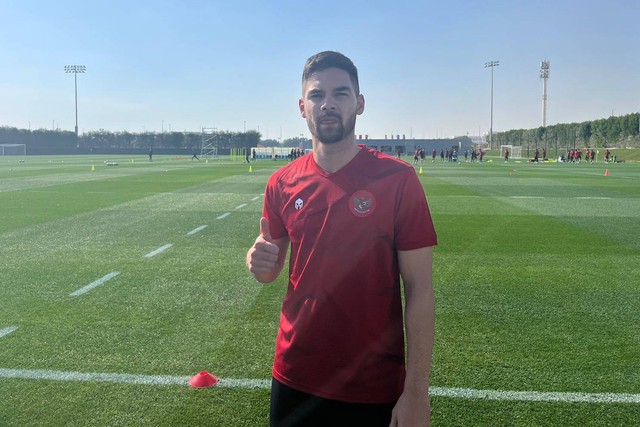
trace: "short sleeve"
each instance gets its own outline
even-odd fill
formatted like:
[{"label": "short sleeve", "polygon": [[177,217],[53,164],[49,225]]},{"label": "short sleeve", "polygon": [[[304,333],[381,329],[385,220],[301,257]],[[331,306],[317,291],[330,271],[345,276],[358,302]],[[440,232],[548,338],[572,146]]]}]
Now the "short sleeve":
[{"label": "short sleeve", "polygon": [[424,247],[428,247],[437,245],[437,237],[424,190],[413,168],[403,172],[403,177],[399,189],[397,200],[395,228],[395,238],[396,248],[403,251],[417,249]]}]

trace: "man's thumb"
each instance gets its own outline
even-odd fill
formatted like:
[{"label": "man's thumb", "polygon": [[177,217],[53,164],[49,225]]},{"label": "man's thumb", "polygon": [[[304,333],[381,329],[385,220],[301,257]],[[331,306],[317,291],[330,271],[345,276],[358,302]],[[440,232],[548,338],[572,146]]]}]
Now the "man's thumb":
[{"label": "man's thumb", "polygon": [[260,220],[260,233],[263,237],[266,240],[270,242],[273,240],[270,233],[269,228],[269,223],[267,219],[268,218],[262,217]]}]

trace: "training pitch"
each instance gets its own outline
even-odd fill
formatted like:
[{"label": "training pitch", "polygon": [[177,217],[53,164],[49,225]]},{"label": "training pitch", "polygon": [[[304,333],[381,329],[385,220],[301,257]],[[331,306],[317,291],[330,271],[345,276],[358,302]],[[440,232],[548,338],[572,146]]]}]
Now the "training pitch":
[{"label": "training pitch", "polygon": [[[0,157],[0,426],[265,426],[268,420],[269,378],[281,301],[286,285],[285,273],[273,285],[258,284],[244,268],[245,253],[258,234],[264,186],[270,174],[287,162],[263,160],[249,164],[228,160],[190,161],[190,157],[144,156]],[[634,426],[640,415],[640,164],[534,164],[490,158],[488,163],[425,162],[415,168],[427,194],[440,243],[434,252],[434,285],[437,302],[437,322],[432,374],[432,426]],[[190,388],[189,377],[206,370],[221,379],[214,388]]]}]

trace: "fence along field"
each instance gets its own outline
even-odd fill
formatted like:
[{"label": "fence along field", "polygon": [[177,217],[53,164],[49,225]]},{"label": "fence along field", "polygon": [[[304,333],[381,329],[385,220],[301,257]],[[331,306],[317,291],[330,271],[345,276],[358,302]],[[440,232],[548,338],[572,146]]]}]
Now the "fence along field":
[{"label": "fence along field", "polygon": [[[0,215],[5,218],[0,253],[0,425],[194,425],[265,425],[268,406],[268,386],[273,344],[285,278],[270,286],[256,285],[244,270],[244,253],[256,234],[265,179],[281,162],[254,162],[250,173],[246,164],[222,161],[207,163],[159,156],[152,164],[141,159],[113,158],[120,166],[104,167],[104,157],[27,158],[26,163],[0,161]],[[639,417],[637,309],[640,302],[638,259],[639,166],[632,164],[611,165],[507,164],[498,161],[487,164],[424,164],[421,176],[441,240],[435,254],[435,284],[438,303],[438,325],[432,377],[433,425],[632,425]],[[206,368],[222,378],[219,387],[196,391],[187,385],[188,378]],[[77,297],[69,294],[94,284]]]}]

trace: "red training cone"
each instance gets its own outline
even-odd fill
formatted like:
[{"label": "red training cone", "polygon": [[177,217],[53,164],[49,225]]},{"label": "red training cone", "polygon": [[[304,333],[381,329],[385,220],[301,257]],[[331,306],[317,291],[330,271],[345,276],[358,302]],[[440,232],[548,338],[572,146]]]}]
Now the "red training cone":
[{"label": "red training cone", "polygon": [[609,171],[607,168],[605,171],[605,177],[608,177],[609,175]]},{"label": "red training cone", "polygon": [[216,385],[218,381],[218,378],[206,371],[203,371],[195,375],[189,379],[189,385],[195,388],[206,388],[211,387]]}]

